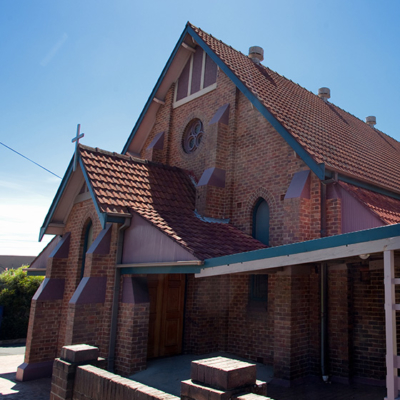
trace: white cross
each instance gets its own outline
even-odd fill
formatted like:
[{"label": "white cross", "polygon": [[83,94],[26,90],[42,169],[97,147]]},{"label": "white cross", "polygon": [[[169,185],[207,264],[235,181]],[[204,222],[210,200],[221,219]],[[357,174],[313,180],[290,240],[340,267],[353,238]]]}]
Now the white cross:
[{"label": "white cross", "polygon": [[78,150],[79,138],[80,140],[83,136],[84,138],[84,133],[80,134],[80,124],[78,124],[77,127],[77,132],[76,137],[73,138],[71,142],[74,143],[75,141],[75,150],[73,167],[73,171],[75,171],[76,170],[78,154]]}]

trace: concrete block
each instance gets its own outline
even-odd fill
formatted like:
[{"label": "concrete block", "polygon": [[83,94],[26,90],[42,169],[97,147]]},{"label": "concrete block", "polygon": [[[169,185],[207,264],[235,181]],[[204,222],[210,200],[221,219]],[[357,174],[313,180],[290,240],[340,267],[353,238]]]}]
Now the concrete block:
[{"label": "concrete block", "polygon": [[209,359],[194,361],[192,362],[191,373],[191,379],[195,381],[212,387],[216,389],[225,390],[231,390],[248,385],[254,385],[256,382],[256,365],[223,357],[215,357]]},{"label": "concrete block", "polygon": [[97,361],[99,351],[97,347],[91,346],[85,344],[76,345],[64,346],[61,351],[61,359],[68,362],[73,363],[80,364],[92,361]]}]

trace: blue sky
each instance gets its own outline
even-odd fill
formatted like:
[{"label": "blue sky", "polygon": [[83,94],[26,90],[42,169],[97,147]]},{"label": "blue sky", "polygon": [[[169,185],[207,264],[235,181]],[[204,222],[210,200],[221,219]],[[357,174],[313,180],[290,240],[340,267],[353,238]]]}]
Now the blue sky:
[{"label": "blue sky", "polygon": [[[85,134],[82,143],[112,151],[121,151],[154,85],[188,20],[246,55],[250,46],[257,45],[264,47],[264,64],[314,93],[323,85],[331,88],[331,102],[362,119],[369,115],[377,116],[377,128],[400,141],[400,50],[400,0],[377,1],[363,0],[342,1],[292,0],[203,1],[199,2],[175,1],[71,0],[55,1],[1,0],[0,8],[0,141],[62,177],[75,150],[71,140],[76,132],[76,125],[80,123]],[[0,145],[0,255],[36,255],[47,241],[37,242],[40,227],[60,183],[59,179]]]}]

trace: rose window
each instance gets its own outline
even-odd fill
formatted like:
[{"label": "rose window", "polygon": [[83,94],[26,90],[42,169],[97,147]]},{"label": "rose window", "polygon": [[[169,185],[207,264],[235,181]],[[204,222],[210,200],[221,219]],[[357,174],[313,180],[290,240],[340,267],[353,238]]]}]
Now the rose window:
[{"label": "rose window", "polygon": [[196,119],[191,121],[187,127],[183,136],[182,141],[183,148],[186,153],[192,153],[199,147],[204,134],[202,122],[198,119]]}]

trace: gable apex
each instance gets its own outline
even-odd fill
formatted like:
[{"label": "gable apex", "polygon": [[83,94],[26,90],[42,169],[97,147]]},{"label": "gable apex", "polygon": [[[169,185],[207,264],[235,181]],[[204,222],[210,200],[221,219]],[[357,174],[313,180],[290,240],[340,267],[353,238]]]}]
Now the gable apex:
[{"label": "gable apex", "polygon": [[314,159],[290,134],[259,100],[259,96],[255,95],[238,77],[232,70],[210,46],[204,39],[209,38],[219,43],[234,52],[239,54],[244,57],[253,64],[250,58],[219,41],[188,22],[163,70],[138,119],[121,153],[124,154],[129,153],[140,154],[146,140],[154,124],[156,114],[166,94],[172,83],[176,81],[193,51],[193,44],[199,45],[210,58],[233,82],[258,110],[270,123],[309,167],[321,180],[325,178],[325,170],[322,164],[315,161]]}]

